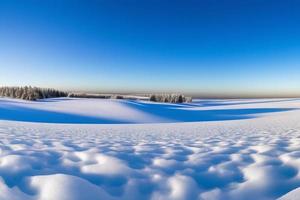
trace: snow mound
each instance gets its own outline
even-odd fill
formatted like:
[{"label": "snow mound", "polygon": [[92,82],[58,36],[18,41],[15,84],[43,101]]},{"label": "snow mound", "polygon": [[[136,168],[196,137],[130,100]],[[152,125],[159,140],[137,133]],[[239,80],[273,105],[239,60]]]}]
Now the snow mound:
[{"label": "snow mound", "polygon": [[32,188],[38,193],[37,198],[43,200],[78,200],[89,199],[94,200],[101,199],[105,199],[107,200],[112,199],[103,189],[94,185],[83,179],[74,176],[61,174],[54,174],[56,175],[36,176],[29,178],[29,183]]}]

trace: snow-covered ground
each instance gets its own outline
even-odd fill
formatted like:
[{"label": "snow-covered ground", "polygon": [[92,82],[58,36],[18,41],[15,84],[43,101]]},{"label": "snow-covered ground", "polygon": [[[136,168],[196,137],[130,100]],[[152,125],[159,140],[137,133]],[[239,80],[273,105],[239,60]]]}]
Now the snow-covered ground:
[{"label": "snow-covered ground", "polygon": [[30,199],[49,200],[92,200],[121,199],[136,200],[151,199],[156,200],[203,199],[237,199],[275,199],[281,197],[286,200],[297,199],[300,194],[300,168],[300,99],[216,100],[198,100],[190,104],[176,105],[124,100],[80,99],[53,99],[35,102],[1,98],[0,103],[0,200]]}]

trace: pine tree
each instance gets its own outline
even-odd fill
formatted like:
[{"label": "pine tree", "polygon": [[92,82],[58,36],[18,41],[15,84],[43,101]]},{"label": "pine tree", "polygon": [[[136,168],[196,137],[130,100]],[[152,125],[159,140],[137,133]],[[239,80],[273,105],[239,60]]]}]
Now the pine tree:
[{"label": "pine tree", "polygon": [[24,87],[0,87],[0,96],[2,97],[17,98],[27,100],[35,100],[47,98],[61,97],[65,97],[69,94],[68,93],[52,89],[45,89],[36,87],[26,86]]}]

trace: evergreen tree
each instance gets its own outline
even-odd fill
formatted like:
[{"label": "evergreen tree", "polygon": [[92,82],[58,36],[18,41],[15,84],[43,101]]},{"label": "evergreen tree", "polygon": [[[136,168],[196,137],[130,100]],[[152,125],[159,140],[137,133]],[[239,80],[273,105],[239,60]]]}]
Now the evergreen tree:
[{"label": "evergreen tree", "polygon": [[69,94],[68,93],[52,89],[45,89],[36,87],[26,86],[24,87],[0,87],[0,96],[2,97],[17,98],[27,100],[35,100],[47,98],[61,97],[65,97]]}]

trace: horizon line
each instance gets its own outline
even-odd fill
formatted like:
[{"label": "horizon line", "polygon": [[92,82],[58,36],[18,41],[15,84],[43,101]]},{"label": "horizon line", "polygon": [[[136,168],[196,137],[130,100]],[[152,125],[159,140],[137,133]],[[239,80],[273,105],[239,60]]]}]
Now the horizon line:
[{"label": "horizon line", "polygon": [[18,85],[20,86],[12,85],[0,85],[0,87],[31,87],[46,88],[60,90],[71,93],[75,93],[106,94],[111,94],[134,95],[138,95],[161,94],[181,94],[195,98],[210,99],[255,99],[260,98],[258,99],[269,98],[300,98],[300,91],[299,94],[293,94],[289,93],[278,95],[280,94],[270,94],[272,93],[266,94],[253,94],[253,92],[246,93],[244,92],[234,92],[230,93],[230,92],[225,93],[211,92],[212,93],[204,92],[185,92],[181,90],[176,91],[148,90],[135,90],[137,91],[130,90],[126,91],[122,90],[116,91],[118,90],[108,90],[106,89],[101,91],[100,89],[95,90],[83,89],[67,89],[69,88],[64,89],[60,87],[49,87],[45,86],[45,87],[29,85]]}]

